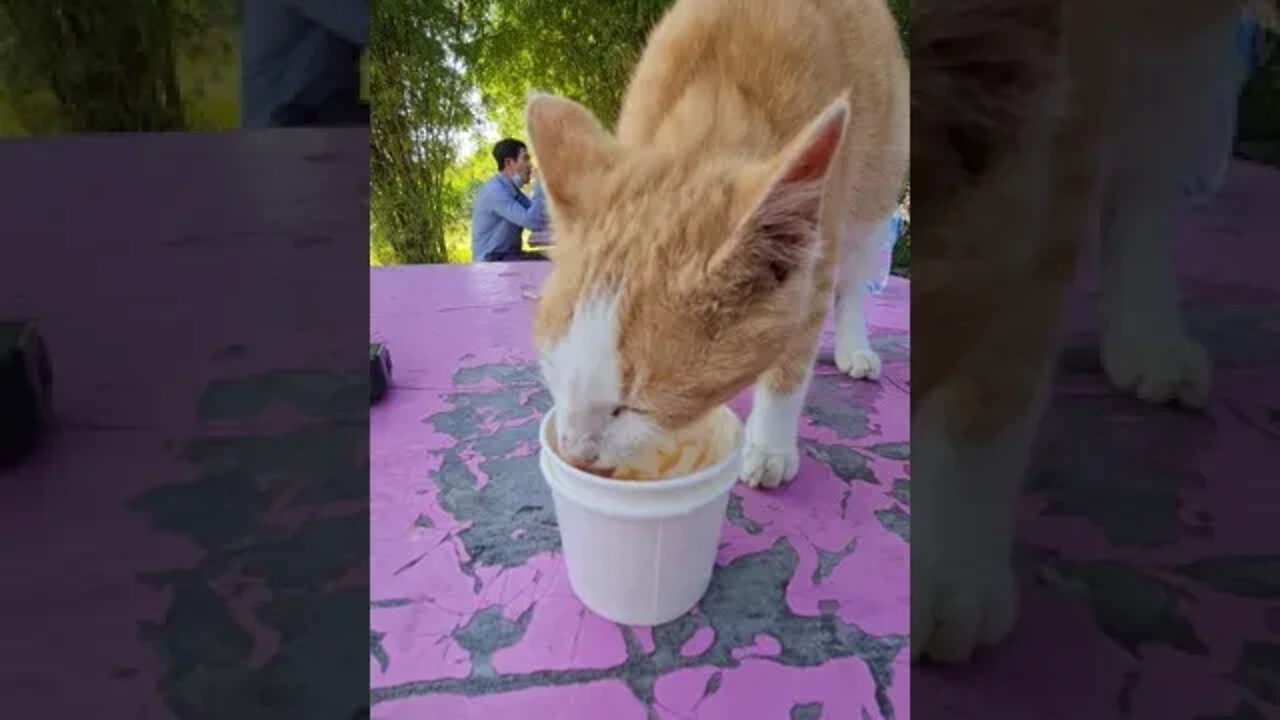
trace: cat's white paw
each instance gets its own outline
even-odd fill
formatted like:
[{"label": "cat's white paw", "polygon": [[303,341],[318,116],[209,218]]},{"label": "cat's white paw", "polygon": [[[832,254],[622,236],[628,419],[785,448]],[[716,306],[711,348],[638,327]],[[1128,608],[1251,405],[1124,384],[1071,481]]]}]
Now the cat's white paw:
[{"label": "cat's white paw", "polygon": [[1015,624],[1017,613],[1017,589],[1015,577],[1007,564],[990,564],[990,558],[963,558],[951,548],[933,548],[937,562],[922,562],[914,557],[920,546],[913,544],[911,591],[911,656],[913,661],[925,658],[939,663],[952,664],[967,662],[979,648],[996,645],[1008,635]]},{"label": "cat's white paw", "polygon": [[745,485],[755,488],[775,488],[793,480],[798,473],[800,464],[798,436],[805,398],[812,375],[812,359],[805,367],[805,378],[786,392],[771,390],[767,383],[758,383],[755,389],[752,411],[745,425],[743,464],[740,480]]},{"label": "cat's white paw", "polygon": [[1157,404],[1176,402],[1188,407],[1201,408],[1206,404],[1211,380],[1211,363],[1207,351],[1196,341],[1179,332],[1155,333],[1117,329],[1103,334],[1101,357],[1104,369],[1110,383],[1118,389],[1131,394],[1146,402]]},{"label": "cat's white paw", "polygon": [[860,347],[850,344],[837,343],[835,358],[836,365],[843,372],[855,379],[877,380],[880,376],[882,364],[880,356],[871,347]]},{"label": "cat's white paw", "polygon": [[749,487],[756,488],[776,488],[794,479],[799,470],[799,452],[794,443],[781,447],[772,446],[755,440],[749,434],[744,447],[741,482]]},{"label": "cat's white paw", "polygon": [[967,662],[977,649],[999,643],[1013,630],[1017,614],[1017,585],[1012,569],[1015,509],[1040,410],[1047,395],[1047,383],[1042,383],[1028,402],[1025,414],[994,436],[980,440],[956,438],[949,430],[947,401],[952,396],[947,386],[926,398],[912,418],[911,531],[911,638],[913,659],[925,658],[944,663]]}]

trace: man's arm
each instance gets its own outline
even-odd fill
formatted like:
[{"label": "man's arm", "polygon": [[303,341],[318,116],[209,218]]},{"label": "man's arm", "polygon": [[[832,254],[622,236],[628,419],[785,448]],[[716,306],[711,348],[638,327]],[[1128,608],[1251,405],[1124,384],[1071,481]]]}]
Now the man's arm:
[{"label": "man's arm", "polygon": [[493,197],[490,203],[490,207],[496,214],[514,224],[526,229],[535,231],[542,230],[546,224],[544,207],[545,201],[539,185],[535,191],[529,207],[527,209],[512,195],[504,197]]},{"label": "man's arm", "polygon": [[542,231],[546,229],[548,225],[548,218],[546,210],[546,204],[545,193],[541,182],[539,180],[534,188],[529,209],[530,218],[534,225],[530,229],[536,232]]}]

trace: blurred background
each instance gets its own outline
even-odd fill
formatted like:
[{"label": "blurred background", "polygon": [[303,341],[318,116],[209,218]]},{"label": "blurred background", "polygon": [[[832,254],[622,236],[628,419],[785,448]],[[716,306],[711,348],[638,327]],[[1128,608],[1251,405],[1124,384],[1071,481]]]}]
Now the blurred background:
[{"label": "blurred background", "polygon": [[[470,261],[470,201],[476,187],[493,175],[492,145],[503,136],[525,139],[522,115],[527,91],[537,89],[571,97],[592,109],[608,127],[616,120],[629,75],[650,29],[674,0],[373,0],[368,70],[373,134],[371,168],[371,265]],[[895,260],[900,273],[909,267],[909,236],[898,243]],[[910,0],[890,0],[902,22],[910,15]]]},{"label": "blurred background", "polygon": [[1242,50],[1251,56],[1258,66],[1246,82],[1240,101],[1239,126],[1235,153],[1240,157],[1264,163],[1274,167],[1280,167],[1280,36],[1254,30],[1242,38]]},{"label": "blurred background", "polygon": [[8,0],[0,0],[0,138],[102,132],[226,131],[247,128],[368,126],[364,48],[367,43],[370,0]]},{"label": "blurred background", "polygon": [[[361,66],[362,97],[371,105],[372,122],[370,264],[469,262],[469,203],[475,187],[491,175],[490,148],[502,136],[523,137],[521,110],[530,87],[563,94],[583,102],[609,124],[616,118],[627,78],[649,31],[673,0],[374,0],[371,7],[370,42]],[[0,138],[77,132],[156,131],[225,131],[239,128],[242,0],[0,0]],[[1256,67],[1241,96],[1237,155],[1280,166],[1280,39],[1259,34],[1248,40]],[[909,199],[904,199],[903,236],[894,250],[894,272],[909,275],[911,249]],[[889,0],[902,25],[905,45],[911,0]]]},{"label": "blurred background", "polygon": [[0,136],[26,136],[81,132],[132,131],[215,131],[236,129],[239,124],[239,0],[113,0],[109,2],[86,0],[0,0]]}]

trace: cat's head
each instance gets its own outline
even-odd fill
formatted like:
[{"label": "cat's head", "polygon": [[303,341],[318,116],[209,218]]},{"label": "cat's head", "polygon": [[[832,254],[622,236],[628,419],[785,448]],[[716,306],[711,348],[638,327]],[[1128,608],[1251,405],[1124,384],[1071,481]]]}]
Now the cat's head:
[{"label": "cat's head", "polygon": [[586,108],[568,100],[537,94],[529,100],[526,116],[530,140],[540,166],[554,229],[553,266],[538,303],[534,333],[543,373],[555,404],[560,447],[568,459],[599,468],[615,467],[660,432],[684,428],[741,391],[779,357],[810,310],[819,246],[817,228],[827,173],[843,139],[848,108],[844,98],[836,101],[774,157],[761,162],[729,157],[696,158],[619,144]]}]

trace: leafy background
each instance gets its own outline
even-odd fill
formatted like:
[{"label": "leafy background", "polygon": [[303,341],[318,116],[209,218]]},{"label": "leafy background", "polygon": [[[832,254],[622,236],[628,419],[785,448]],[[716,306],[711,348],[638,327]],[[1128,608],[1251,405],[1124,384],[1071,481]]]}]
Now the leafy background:
[{"label": "leafy background", "polygon": [[1280,37],[1270,33],[1262,41],[1261,66],[1251,77],[1245,88],[1240,101],[1239,132],[1237,139],[1237,154],[1242,157],[1264,163],[1274,167],[1280,167]]},{"label": "leafy background", "polygon": [[29,136],[76,132],[214,131],[235,129],[238,124],[238,0],[0,0],[0,136]]},{"label": "leafy background", "polygon": [[[492,175],[491,145],[502,136],[524,137],[522,110],[527,91],[534,89],[570,96],[588,106],[609,126],[616,120],[627,79],[642,49],[647,33],[674,0],[378,0],[374,5],[369,71],[373,122],[373,164],[371,168],[371,264],[469,262],[469,201],[477,185]],[[909,0],[893,0],[892,5],[902,23],[905,42]],[[910,238],[899,245],[896,259],[901,271],[910,263]]]},{"label": "leafy background", "polygon": [[[370,264],[469,261],[468,202],[476,185],[492,173],[488,149],[501,135],[523,136],[519,113],[528,88],[536,88],[577,98],[610,123],[615,119],[627,77],[648,32],[673,0],[374,0],[371,39],[366,59],[366,86],[373,113]],[[238,0],[0,0],[0,137],[48,135],[69,132],[158,131],[223,131],[238,127]],[[1270,35],[1264,42],[1262,65],[1242,94],[1237,154],[1280,167],[1280,41]],[[908,274],[911,255],[909,197],[904,197],[906,235],[895,250],[895,272]],[[911,0],[890,0],[907,46]]]}]

